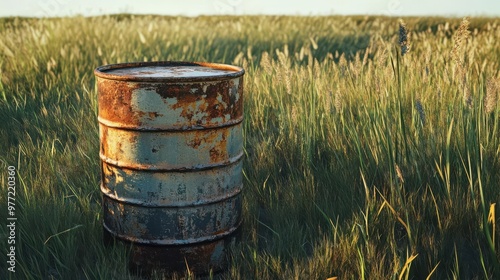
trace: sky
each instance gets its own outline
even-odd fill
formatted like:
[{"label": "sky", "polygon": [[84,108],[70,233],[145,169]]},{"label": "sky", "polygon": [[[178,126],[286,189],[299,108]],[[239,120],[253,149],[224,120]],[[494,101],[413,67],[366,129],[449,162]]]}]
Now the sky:
[{"label": "sky", "polygon": [[234,15],[257,14],[302,15],[367,15],[408,16],[408,15],[423,16],[433,15],[462,17],[467,16],[500,16],[500,0],[365,0],[217,0],[103,0],[13,0],[0,0],[0,17],[15,16],[47,17],[80,15],[87,16],[122,13],[143,14],[176,15],[190,16],[223,14]]}]

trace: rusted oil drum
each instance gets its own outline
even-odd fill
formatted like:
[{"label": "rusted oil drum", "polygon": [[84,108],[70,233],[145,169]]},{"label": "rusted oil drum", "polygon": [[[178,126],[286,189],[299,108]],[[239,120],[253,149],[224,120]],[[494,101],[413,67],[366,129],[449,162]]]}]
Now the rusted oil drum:
[{"label": "rusted oil drum", "polygon": [[222,64],[175,62],[141,62],[100,66],[94,72],[97,80],[101,170],[101,189],[103,197],[103,226],[105,235],[134,244],[131,256],[131,267],[145,270],[158,269],[169,271],[185,271],[188,267],[191,271],[202,273],[224,269],[227,264],[227,252],[241,223],[242,159],[243,81],[244,69]]}]

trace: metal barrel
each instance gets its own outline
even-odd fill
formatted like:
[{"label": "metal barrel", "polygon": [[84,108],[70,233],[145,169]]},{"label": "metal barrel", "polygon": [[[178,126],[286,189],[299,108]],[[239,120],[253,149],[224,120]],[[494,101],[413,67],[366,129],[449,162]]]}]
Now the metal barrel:
[{"label": "metal barrel", "polygon": [[130,264],[136,269],[150,270],[183,271],[187,269],[199,273],[224,269],[227,264],[227,252],[241,223],[242,160],[243,80],[244,70],[239,67],[221,64],[164,61],[115,64],[102,66],[95,69],[98,97],[98,113],[100,144],[102,205],[104,235],[133,244]]}]

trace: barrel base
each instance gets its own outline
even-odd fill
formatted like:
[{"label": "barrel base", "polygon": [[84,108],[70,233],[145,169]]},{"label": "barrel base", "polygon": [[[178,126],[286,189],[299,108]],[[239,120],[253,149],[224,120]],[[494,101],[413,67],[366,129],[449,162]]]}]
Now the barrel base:
[{"label": "barrel base", "polygon": [[[240,231],[240,227],[235,232],[221,239],[184,245],[153,245],[134,243],[132,245],[129,262],[129,271],[134,274],[149,275],[154,271],[166,274],[171,274],[175,273],[182,274],[189,272],[198,275],[203,275],[219,273],[227,269],[229,262],[229,251],[239,240],[241,236]],[[118,239],[103,227],[103,241],[105,245],[110,246],[116,241],[131,245],[131,242]]]}]

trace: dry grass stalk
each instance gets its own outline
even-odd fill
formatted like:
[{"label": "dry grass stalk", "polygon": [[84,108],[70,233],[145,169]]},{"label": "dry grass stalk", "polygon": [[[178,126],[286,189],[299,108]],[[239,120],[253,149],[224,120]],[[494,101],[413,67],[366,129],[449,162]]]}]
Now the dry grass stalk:
[{"label": "dry grass stalk", "polygon": [[365,51],[362,64],[363,68],[366,64],[367,66],[369,54],[371,51],[371,47],[368,47]]},{"label": "dry grass stalk", "polygon": [[352,74],[356,77],[358,77],[361,71],[361,63],[360,52],[357,52],[355,56],[355,59],[349,63],[349,68]]},{"label": "dry grass stalk", "polygon": [[399,183],[403,184],[404,182],[404,177],[402,172],[398,164],[396,164],[395,167],[396,174],[398,179],[399,179]]},{"label": "dry grass stalk", "polygon": [[454,46],[452,50],[452,56],[456,64],[459,65],[463,66],[464,61],[463,52],[464,46],[471,32],[469,30],[469,26],[470,22],[468,17],[464,17],[459,27],[455,33],[454,36]]},{"label": "dry grass stalk", "polygon": [[333,94],[331,90],[329,90],[328,94],[325,95],[325,100],[324,105],[325,112],[332,113],[332,106]]},{"label": "dry grass stalk", "polygon": [[260,66],[263,68],[265,73],[269,75],[273,74],[272,73],[273,68],[271,64],[271,61],[268,52],[263,52],[261,57]]},{"label": "dry grass stalk", "polygon": [[248,60],[252,61],[253,59],[252,50],[252,46],[250,46],[252,45],[248,46],[247,51],[247,56]]},{"label": "dry grass stalk", "polygon": [[320,66],[320,62],[316,59],[314,59],[314,78],[318,79],[319,77],[320,79],[321,70]]},{"label": "dry grass stalk", "polygon": [[291,119],[293,124],[298,124],[299,118],[299,113],[297,107],[298,106],[292,105],[291,115]]},{"label": "dry grass stalk", "polygon": [[484,106],[486,113],[490,113],[494,111],[497,106],[498,100],[498,95],[499,87],[498,82],[496,79],[490,78],[487,83],[486,91],[486,95],[484,101]]},{"label": "dry grass stalk", "polygon": [[473,104],[473,101],[471,93],[466,83],[465,77],[464,76],[464,80],[462,84],[463,94],[463,99],[464,103],[467,107],[471,108]]},{"label": "dry grass stalk", "polygon": [[307,51],[306,54],[308,58],[308,64],[307,64],[310,69],[313,65],[314,61],[314,54],[313,56],[311,49],[309,47],[305,50]]},{"label": "dry grass stalk", "polygon": [[278,72],[280,76],[278,80],[283,81],[285,82],[286,91],[288,95],[292,93],[291,79],[290,62],[288,54],[288,48],[285,44],[284,51],[282,52],[276,48],[276,52],[278,57],[279,64],[282,70]]},{"label": "dry grass stalk", "polygon": [[344,53],[343,52],[339,59],[339,63],[338,65],[340,69],[341,77],[344,77],[346,74],[347,69],[348,65],[346,58]]},{"label": "dry grass stalk", "polygon": [[243,69],[248,69],[248,62],[246,58],[243,58],[242,61],[241,66],[242,64]]},{"label": "dry grass stalk", "polygon": [[285,78],[285,82],[286,90],[287,94],[291,94],[292,93],[292,89],[290,77],[290,72],[288,69],[286,72]]},{"label": "dry grass stalk", "polygon": [[235,58],[234,58],[232,63],[237,65],[241,64],[243,57],[244,59],[244,54],[243,52],[239,52]]},{"label": "dry grass stalk", "polygon": [[341,112],[343,103],[343,97],[339,90],[337,90],[335,94],[334,103],[335,108],[337,112]]},{"label": "dry grass stalk", "polygon": [[458,77],[460,87],[463,93],[463,100],[466,106],[471,107],[472,105],[472,97],[469,89],[467,84],[466,73],[467,73],[466,68],[464,61],[464,48],[470,34],[469,27],[469,20],[466,16],[462,21],[459,27],[454,35],[454,47],[452,51],[452,57],[455,62],[456,68],[456,77]]}]

